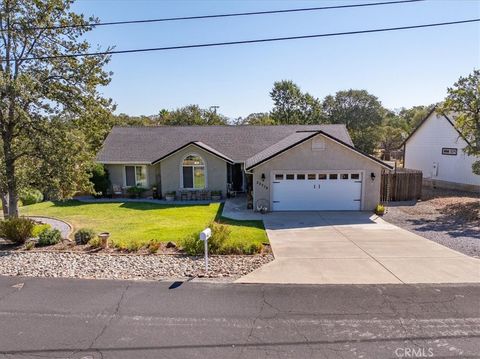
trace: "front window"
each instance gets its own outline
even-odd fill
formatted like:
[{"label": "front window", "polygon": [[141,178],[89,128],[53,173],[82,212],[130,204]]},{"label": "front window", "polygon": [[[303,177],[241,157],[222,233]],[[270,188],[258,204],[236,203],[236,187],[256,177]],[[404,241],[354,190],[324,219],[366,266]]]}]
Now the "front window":
[{"label": "front window", "polygon": [[125,166],[125,172],[126,186],[128,187],[132,187],[136,186],[141,187],[147,187],[147,183],[146,166]]},{"label": "front window", "polygon": [[183,161],[182,166],[183,184],[183,188],[190,189],[202,189],[206,188],[205,171],[205,165],[203,160],[200,156],[196,155],[188,155]]}]

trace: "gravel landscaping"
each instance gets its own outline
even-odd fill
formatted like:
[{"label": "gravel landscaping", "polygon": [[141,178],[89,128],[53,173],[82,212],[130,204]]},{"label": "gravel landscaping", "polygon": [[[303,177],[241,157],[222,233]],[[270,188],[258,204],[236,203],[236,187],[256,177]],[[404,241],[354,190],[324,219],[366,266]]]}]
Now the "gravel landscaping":
[{"label": "gravel landscaping", "polygon": [[422,196],[424,200],[417,202],[392,202],[383,218],[387,221],[450,248],[470,256],[480,258],[480,195],[472,193],[438,189],[424,188]]},{"label": "gravel landscaping", "polygon": [[39,252],[0,251],[0,275],[17,276],[54,277],[109,279],[132,279],[155,280],[188,278],[197,277],[220,278],[232,281],[252,271],[273,260],[273,256],[269,254],[265,255],[241,256],[211,256],[209,262],[209,272],[205,276],[204,269],[204,257],[193,257],[177,255],[134,255],[69,253]]}]

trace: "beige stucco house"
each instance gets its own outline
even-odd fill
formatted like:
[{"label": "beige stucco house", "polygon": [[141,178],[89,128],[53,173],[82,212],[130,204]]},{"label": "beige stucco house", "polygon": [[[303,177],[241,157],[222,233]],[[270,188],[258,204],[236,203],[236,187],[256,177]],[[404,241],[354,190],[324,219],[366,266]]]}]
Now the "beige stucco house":
[{"label": "beige stucco house", "polygon": [[96,159],[108,169],[112,187],[125,190],[129,187],[138,186],[148,189],[147,195],[152,195],[152,187],[160,198],[174,193],[177,199],[200,199],[200,194],[213,191],[222,193],[223,198],[228,194],[242,192],[251,194],[253,209],[273,211],[306,210],[372,210],[379,203],[381,172],[392,170],[389,165],[355,148],[344,125],[291,125],[287,126],[205,126],[115,127],[107,137]]}]

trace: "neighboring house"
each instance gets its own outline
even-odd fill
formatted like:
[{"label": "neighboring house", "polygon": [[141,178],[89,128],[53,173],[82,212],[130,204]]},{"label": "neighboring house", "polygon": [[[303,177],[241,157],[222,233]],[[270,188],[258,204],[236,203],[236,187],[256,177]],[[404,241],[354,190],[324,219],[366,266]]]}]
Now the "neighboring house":
[{"label": "neighboring house", "polygon": [[480,176],[472,173],[472,164],[480,158],[466,155],[463,150],[467,146],[467,142],[465,138],[458,130],[455,126],[455,121],[453,116],[440,114],[433,108],[425,118],[403,143],[404,153],[404,168],[422,170],[425,183],[432,184],[437,187],[470,190],[480,190]]},{"label": "neighboring house", "polygon": [[155,185],[163,198],[168,192],[185,193],[199,193],[203,190],[222,191],[224,197],[227,191],[248,192],[252,194],[254,210],[260,205],[270,210],[373,210],[380,200],[380,184],[382,171],[392,169],[389,165],[354,148],[350,137],[344,125],[314,125],[310,126],[293,125],[289,126],[201,126],[113,127],[97,157],[97,161],[106,165],[113,186],[125,188],[136,185],[149,188]]}]

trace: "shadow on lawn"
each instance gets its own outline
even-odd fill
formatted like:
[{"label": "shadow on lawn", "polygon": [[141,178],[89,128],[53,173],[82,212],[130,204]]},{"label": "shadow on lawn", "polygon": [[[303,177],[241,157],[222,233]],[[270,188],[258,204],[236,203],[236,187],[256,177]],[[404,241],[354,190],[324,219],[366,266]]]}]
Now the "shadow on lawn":
[{"label": "shadow on lawn", "polygon": [[222,216],[224,205],[222,202],[218,209],[215,218],[215,222],[223,224],[239,226],[244,227],[251,227],[259,229],[265,230],[265,228],[262,220],[235,220],[228,218]]},{"label": "shadow on lawn", "polygon": [[112,201],[85,202],[80,201],[76,200],[68,200],[64,201],[54,201],[54,207],[75,207],[92,205],[103,204],[119,204],[121,208],[125,208],[137,210],[156,210],[161,209],[180,208],[196,206],[209,206],[209,204],[202,203],[182,204],[167,204],[144,202],[125,202],[112,200]]},{"label": "shadow on lawn", "polygon": [[439,216],[434,219],[427,219],[423,218],[415,219],[408,219],[408,221],[415,226],[415,230],[420,231],[434,231],[445,232],[454,237],[471,237],[480,239],[480,202],[471,202],[473,203],[461,204],[455,204],[446,206],[439,210]]},{"label": "shadow on lawn", "polygon": [[[161,204],[145,202],[116,202],[121,203],[120,207],[123,208],[138,210],[143,210],[141,211],[148,210],[168,209],[179,208],[189,208],[195,206],[209,206],[209,204],[202,203],[202,204],[198,203],[186,204]],[[107,202],[110,203],[116,203],[114,202]]]}]

